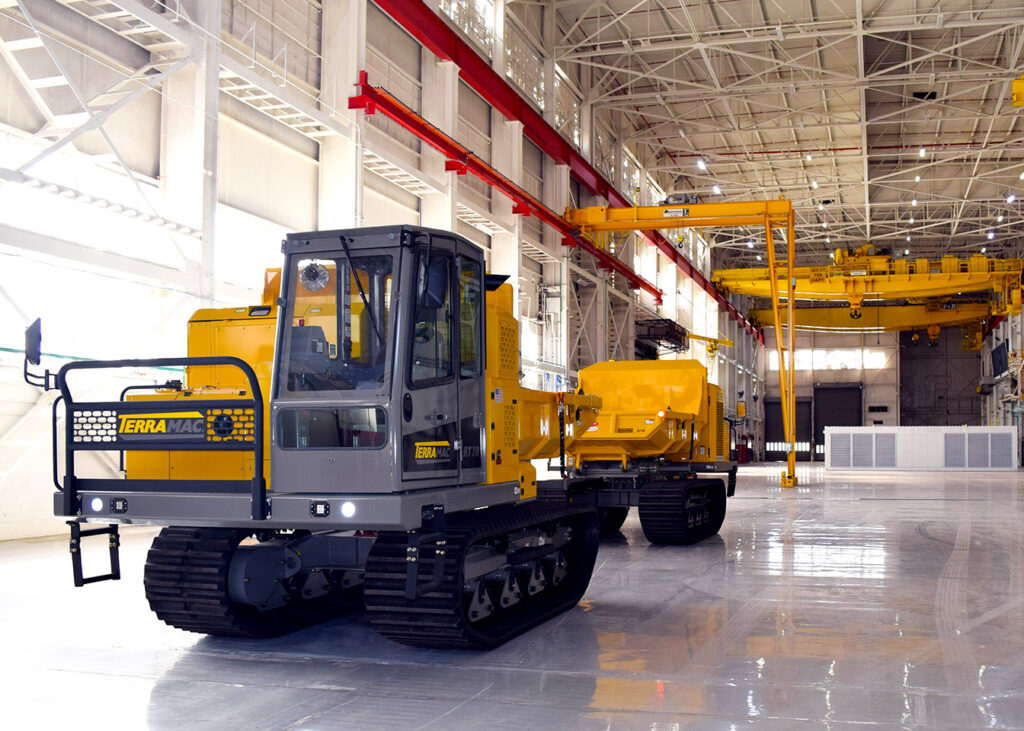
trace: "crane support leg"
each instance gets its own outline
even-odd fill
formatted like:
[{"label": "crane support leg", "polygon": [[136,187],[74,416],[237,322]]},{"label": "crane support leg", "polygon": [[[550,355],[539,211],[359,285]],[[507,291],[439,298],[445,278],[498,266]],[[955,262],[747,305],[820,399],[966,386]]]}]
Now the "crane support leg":
[{"label": "crane support leg", "polygon": [[[785,437],[789,445],[786,470],[782,472],[781,481],[782,487],[795,487],[797,482],[795,474],[795,385],[793,376],[795,367],[795,330],[790,324],[784,329],[788,344],[784,346],[781,312],[781,296],[778,281],[778,272],[772,226],[771,222],[766,216],[765,223],[771,297],[776,350],[778,354],[779,364],[780,398],[783,415]],[[794,217],[791,213],[787,221],[787,283],[786,287],[787,303],[787,323],[794,323],[794,251],[795,247],[794,224]]]}]

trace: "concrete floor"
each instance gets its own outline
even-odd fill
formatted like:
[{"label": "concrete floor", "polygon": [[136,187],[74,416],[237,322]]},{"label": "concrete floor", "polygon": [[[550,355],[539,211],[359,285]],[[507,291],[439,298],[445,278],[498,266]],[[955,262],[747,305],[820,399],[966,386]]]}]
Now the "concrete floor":
[{"label": "concrete floor", "polygon": [[[1024,728],[1024,473],[827,473],[819,468],[800,468],[801,488],[782,491],[776,464],[744,468],[721,535],[694,547],[650,547],[633,513],[618,538],[602,545],[592,585],[580,607],[490,653],[427,651],[401,647],[375,636],[361,613],[269,642],[200,638],[165,626],[150,614],[142,592],[142,565],[152,530],[125,531],[122,581],[73,589],[65,543],[54,540],[0,543],[0,626],[2,630],[0,725],[7,729],[53,727],[62,722],[85,728],[405,729],[500,728],[729,729],[749,725],[769,729],[880,727]],[[103,546],[89,546],[91,558],[104,558]]]}]

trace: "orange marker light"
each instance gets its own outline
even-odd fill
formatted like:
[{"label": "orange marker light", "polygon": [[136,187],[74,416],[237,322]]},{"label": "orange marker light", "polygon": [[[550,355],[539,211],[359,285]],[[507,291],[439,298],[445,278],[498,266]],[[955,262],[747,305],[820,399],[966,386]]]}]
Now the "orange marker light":
[{"label": "orange marker light", "polygon": [[657,414],[658,418],[662,419],[665,418],[666,412],[663,410],[659,410]]}]

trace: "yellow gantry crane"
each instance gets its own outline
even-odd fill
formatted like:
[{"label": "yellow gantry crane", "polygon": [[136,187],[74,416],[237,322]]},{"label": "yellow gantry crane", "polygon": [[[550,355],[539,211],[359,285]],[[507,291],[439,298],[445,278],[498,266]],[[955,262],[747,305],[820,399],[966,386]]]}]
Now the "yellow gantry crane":
[{"label": "yellow gantry crane", "polygon": [[[771,297],[776,346],[780,363],[780,387],[785,437],[789,445],[786,468],[781,475],[781,485],[788,487],[796,486],[794,358],[795,344],[794,327],[784,326],[781,316],[779,274],[775,250],[775,236],[784,231],[787,254],[785,280],[787,317],[785,323],[795,322],[794,308],[795,263],[795,218],[791,202],[782,199],[775,201],[759,201],[724,203],[677,204],[623,208],[593,207],[567,210],[564,217],[582,234],[593,239],[606,233],[668,229],[748,226],[765,226],[768,260],[767,279]],[[699,337],[691,334],[691,338],[709,342],[709,350],[725,343],[719,339]],[[785,331],[785,345],[782,335]],[[788,359],[783,355],[788,351]]]}]

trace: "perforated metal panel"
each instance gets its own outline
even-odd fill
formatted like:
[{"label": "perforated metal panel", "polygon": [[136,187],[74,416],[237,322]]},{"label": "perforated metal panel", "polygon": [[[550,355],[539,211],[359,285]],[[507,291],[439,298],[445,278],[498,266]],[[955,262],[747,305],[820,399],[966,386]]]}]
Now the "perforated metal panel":
[{"label": "perforated metal panel", "polygon": [[722,394],[719,393],[716,405],[715,417],[717,426],[716,439],[716,455],[723,456],[726,454],[726,425],[724,419],[724,407]]},{"label": "perforated metal panel", "polygon": [[852,434],[852,467],[874,467],[873,444],[873,435],[869,433],[864,434]]},{"label": "perforated metal panel", "polygon": [[514,322],[500,322],[499,327],[499,349],[500,361],[498,365],[498,376],[504,378],[518,378],[519,361],[518,344],[518,331]]},{"label": "perforated metal panel", "polygon": [[875,434],[875,457],[874,466],[879,468],[888,467],[896,468],[896,435],[889,433]]},{"label": "perforated metal panel", "polygon": [[944,434],[944,466],[947,468],[963,468],[966,464],[966,456],[965,435],[959,434]]},{"label": "perforated metal panel", "polygon": [[1013,468],[1013,447],[1012,436],[1009,434],[992,434],[990,437],[990,466],[994,468]]},{"label": "perforated metal panel", "polygon": [[967,435],[967,459],[969,468],[985,468],[989,467],[989,435],[985,433],[971,433]]},{"label": "perforated metal panel", "polygon": [[518,447],[518,419],[517,406],[510,404],[504,404],[504,411],[503,448],[510,453]]},{"label": "perforated metal panel", "polygon": [[829,464],[833,467],[851,467],[851,435],[847,433],[830,434]]}]

